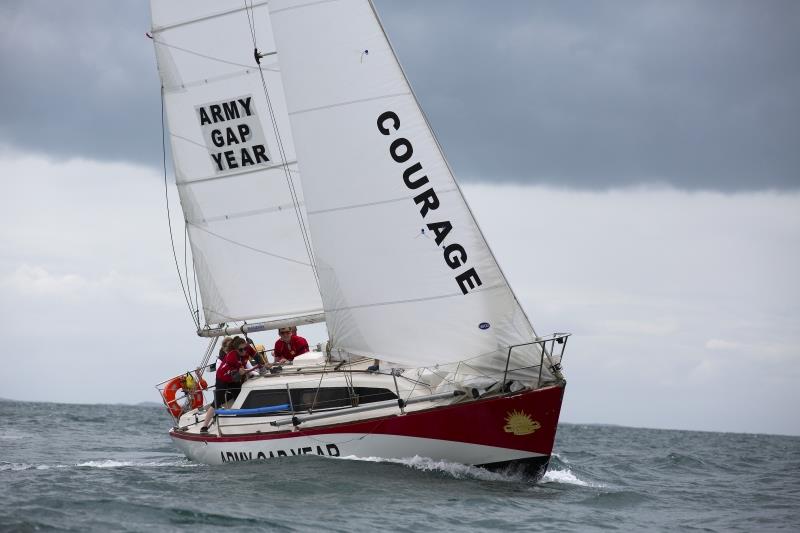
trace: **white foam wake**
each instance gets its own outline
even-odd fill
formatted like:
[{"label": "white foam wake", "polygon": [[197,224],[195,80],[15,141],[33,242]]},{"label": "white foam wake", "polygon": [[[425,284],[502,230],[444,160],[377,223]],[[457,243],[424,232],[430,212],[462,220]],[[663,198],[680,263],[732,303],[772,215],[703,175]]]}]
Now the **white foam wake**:
[{"label": "white foam wake", "polygon": [[541,483],[555,483],[568,484],[586,487],[601,487],[604,485],[590,483],[579,479],[569,468],[564,470],[548,470],[542,478]]},{"label": "white foam wake", "polygon": [[[339,459],[400,464],[421,471],[439,471],[458,479],[474,479],[490,481],[523,482],[529,479],[524,474],[514,473],[493,472],[479,467],[466,465],[458,463],[417,456],[410,458],[403,458],[361,457],[353,455],[335,458]],[[603,485],[586,482],[578,478],[570,469],[558,470],[551,469],[546,472],[539,483],[555,483],[568,484],[585,487],[603,487]]]},{"label": "white foam wake", "polygon": [[72,468],[80,467],[87,468],[108,468],[131,467],[190,467],[203,466],[199,463],[194,463],[185,459],[181,459],[169,461],[153,461],[149,462],[131,461],[121,461],[110,459],[89,461],[73,464],[42,464],[12,463],[4,463],[0,464],[0,471],[48,470],[49,469]]},{"label": "white foam wake", "polygon": [[517,482],[526,479],[521,475],[511,475],[498,472],[492,472],[482,468],[443,460],[435,460],[430,458],[417,456],[409,458],[392,458],[372,457],[344,456],[336,459],[352,460],[387,463],[401,464],[410,468],[426,472],[435,471],[441,472],[449,475],[457,479],[475,479],[489,481],[512,481]]},{"label": "white foam wake", "polygon": [[0,471],[12,471],[37,470],[45,470],[53,468],[68,468],[75,465],[55,465],[39,464],[39,465],[23,463],[5,463],[0,465]]},{"label": "white foam wake", "polygon": [[168,461],[121,461],[110,459],[95,461],[88,461],[74,465],[78,467],[105,468],[134,467],[189,467],[200,466],[200,464],[191,462],[185,459],[180,459]]}]

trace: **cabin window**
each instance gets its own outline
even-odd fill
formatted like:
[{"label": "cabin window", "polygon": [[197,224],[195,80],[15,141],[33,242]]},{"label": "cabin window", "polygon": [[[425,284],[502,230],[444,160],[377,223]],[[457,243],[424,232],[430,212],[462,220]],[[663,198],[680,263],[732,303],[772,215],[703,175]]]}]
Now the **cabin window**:
[{"label": "cabin window", "polygon": [[[351,389],[344,387],[323,387],[318,390],[317,388],[303,388],[291,389],[292,405],[295,411],[307,411],[313,407],[314,411],[321,410],[348,407],[370,403],[397,399],[396,395],[388,389],[367,387],[355,387],[355,400],[351,395]],[[251,390],[242,404],[243,409],[267,407],[290,403],[285,389],[268,389],[266,390]]]},{"label": "cabin window", "polygon": [[318,393],[316,388],[298,389],[292,389],[292,400],[295,411],[306,411],[310,409],[319,410],[348,407],[369,403],[396,399],[396,395],[387,389],[366,387],[355,387],[355,399],[351,395],[351,389],[344,387],[322,387]]},{"label": "cabin window", "polygon": [[245,399],[242,405],[243,409],[267,407],[280,405],[289,403],[286,390],[282,389],[268,389],[264,390],[251,390]]},{"label": "cabin window", "polygon": [[396,394],[387,389],[366,387],[356,387],[356,392],[359,398],[359,403],[362,404],[397,399]]},{"label": "cabin window", "polygon": [[313,404],[314,410],[347,407],[352,405],[348,389],[343,387],[331,388],[322,386],[319,390],[315,388],[291,389],[293,406],[295,411],[305,411],[311,409]]}]

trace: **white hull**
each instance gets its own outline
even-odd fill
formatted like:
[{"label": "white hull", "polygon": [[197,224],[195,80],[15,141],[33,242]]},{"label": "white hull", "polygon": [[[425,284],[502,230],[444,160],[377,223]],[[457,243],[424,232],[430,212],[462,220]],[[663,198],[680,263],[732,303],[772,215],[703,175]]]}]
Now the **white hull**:
[{"label": "white hull", "polygon": [[484,445],[415,437],[350,433],[330,433],[322,435],[294,437],[261,441],[225,442],[191,441],[172,436],[176,445],[189,459],[207,464],[216,465],[230,462],[263,460],[286,456],[316,455],[328,457],[341,457],[401,459],[417,456],[466,464],[480,465],[536,458],[547,458],[544,454]]}]

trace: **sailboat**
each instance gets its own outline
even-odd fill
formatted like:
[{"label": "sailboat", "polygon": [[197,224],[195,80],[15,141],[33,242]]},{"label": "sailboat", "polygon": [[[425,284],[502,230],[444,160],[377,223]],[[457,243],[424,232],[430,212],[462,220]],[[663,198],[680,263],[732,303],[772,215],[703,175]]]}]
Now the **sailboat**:
[{"label": "sailboat", "polygon": [[[480,229],[391,46],[373,4],[368,0],[173,1],[151,0],[152,38],[155,48],[176,181],[192,255],[192,266],[203,306],[197,315],[197,334],[211,341],[197,368],[158,387],[175,422],[169,433],[176,446],[191,460],[212,464],[302,455],[398,459],[417,456],[496,469],[521,469],[536,478],[544,474],[551,456],[565,385],[561,364],[569,333],[538,336],[505,278]],[[244,382],[236,400],[216,412],[208,432],[201,431],[208,400],[203,377],[220,336],[243,335],[324,322],[329,339],[276,372],[261,371]]]}]

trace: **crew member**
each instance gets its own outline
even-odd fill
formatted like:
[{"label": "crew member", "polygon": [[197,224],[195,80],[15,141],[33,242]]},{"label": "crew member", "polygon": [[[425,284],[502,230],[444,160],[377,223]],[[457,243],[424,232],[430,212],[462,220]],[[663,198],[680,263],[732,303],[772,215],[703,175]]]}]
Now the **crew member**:
[{"label": "crew member", "polygon": [[279,328],[279,339],[276,341],[274,349],[274,357],[276,363],[283,363],[292,361],[296,356],[309,352],[309,347],[306,339],[296,334],[296,328],[294,331],[289,327]]},{"label": "crew member", "polygon": [[241,389],[241,384],[246,378],[247,371],[246,366],[250,357],[255,354],[255,350],[242,338],[237,336],[230,341],[229,346],[231,350],[227,353],[216,371],[216,381],[213,406],[208,409],[201,432],[206,433],[215,413],[215,408],[221,408],[228,400],[235,400]]},{"label": "crew member", "polygon": [[218,358],[221,364],[223,359],[224,361],[225,356],[229,353],[230,349],[230,344],[234,337],[225,337],[221,343],[221,347],[219,351]]}]

